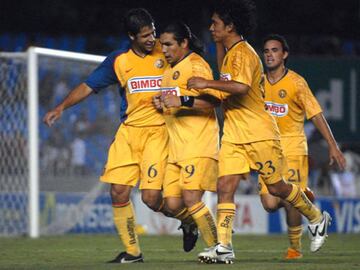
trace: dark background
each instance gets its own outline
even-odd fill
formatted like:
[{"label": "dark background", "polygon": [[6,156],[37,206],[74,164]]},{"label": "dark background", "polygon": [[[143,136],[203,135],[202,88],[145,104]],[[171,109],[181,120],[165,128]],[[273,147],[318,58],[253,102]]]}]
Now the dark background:
[{"label": "dark background", "polygon": [[[210,11],[213,0],[179,0],[175,1],[151,0],[101,0],[76,0],[35,0],[31,1],[21,0],[7,1],[0,1],[0,34],[25,34],[29,44],[38,45],[36,35],[45,35],[55,37],[63,35],[84,37],[93,41],[93,45],[88,45],[85,51],[95,53],[103,53],[110,49],[116,49],[110,46],[102,44],[99,40],[109,36],[119,36],[123,34],[121,22],[123,14],[131,7],[145,7],[152,13],[159,27],[166,20],[177,18],[183,20],[206,42],[211,42],[206,30],[209,25]],[[255,35],[249,38],[255,46],[259,46],[262,37],[267,34],[273,32],[285,35],[289,40],[293,53],[300,54],[352,54],[360,55],[360,0],[346,0],[340,1],[330,0],[256,0],[258,11],[258,27]]]}]

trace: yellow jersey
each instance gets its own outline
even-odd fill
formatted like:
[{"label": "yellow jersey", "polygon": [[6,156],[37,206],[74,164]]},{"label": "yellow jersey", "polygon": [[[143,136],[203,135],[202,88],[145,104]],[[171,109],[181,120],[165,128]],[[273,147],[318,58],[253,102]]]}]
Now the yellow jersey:
[{"label": "yellow jersey", "polygon": [[279,132],[274,119],[271,115],[267,113],[265,109],[263,83],[263,69],[261,61],[254,49],[245,41],[240,41],[232,46],[225,55],[221,69],[220,80],[232,80],[246,85],[251,88],[246,95],[239,95],[222,93],[221,98],[223,100],[222,104],[224,111],[224,134],[222,140],[228,142],[236,144],[242,144],[266,140],[280,140]]},{"label": "yellow jersey", "polygon": [[167,65],[165,58],[161,50],[160,44],[157,40],[154,50],[149,54],[144,57],[139,56],[131,49],[125,53],[119,55],[115,58],[113,66],[116,76],[121,86],[125,90],[122,94],[123,101],[122,106],[123,115],[122,117],[125,124],[138,127],[145,126],[154,126],[164,124],[163,116],[155,109],[152,103],[152,97],[160,91],[161,82],[163,73]]},{"label": "yellow jersey", "polygon": [[[217,120],[214,109],[202,110],[186,107],[164,109],[164,115],[169,134],[169,162],[175,163],[184,160],[200,157],[205,157],[217,159],[219,147],[219,129]],[[164,73],[161,87],[167,91],[174,91],[169,89],[176,89],[177,95],[186,96],[197,96],[208,93],[211,89],[187,89],[187,82],[190,77],[195,76],[199,76],[211,80],[213,79],[211,69],[206,61],[196,53],[192,52],[174,66],[168,66]]]},{"label": "yellow jersey", "polygon": [[303,77],[291,70],[287,70],[283,77],[277,82],[272,85],[266,77],[265,82],[265,100],[267,109],[275,118],[279,128],[281,136],[281,145],[285,155],[307,155],[308,153],[306,136],[304,130],[304,118],[309,119],[323,111],[311,91]]}]

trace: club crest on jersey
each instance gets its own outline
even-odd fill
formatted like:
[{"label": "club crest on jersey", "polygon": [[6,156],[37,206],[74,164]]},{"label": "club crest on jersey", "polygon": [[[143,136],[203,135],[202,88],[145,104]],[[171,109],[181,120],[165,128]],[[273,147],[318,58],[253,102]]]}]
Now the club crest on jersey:
[{"label": "club crest on jersey", "polygon": [[288,105],[286,104],[282,104],[266,101],[265,102],[265,109],[273,115],[277,117],[282,117],[287,115],[288,113]]},{"label": "club crest on jersey", "polygon": [[160,69],[164,67],[164,60],[163,59],[159,59],[155,61],[155,67]]},{"label": "club crest on jersey", "polygon": [[180,72],[179,71],[175,71],[173,74],[173,78],[172,76],[173,80],[177,80],[179,78],[180,74]]},{"label": "club crest on jersey", "polygon": [[180,96],[180,91],[179,87],[162,87],[161,90],[162,95],[171,95]]},{"label": "club crest on jersey", "polygon": [[231,81],[231,75],[228,73],[221,73],[220,76],[220,80],[225,81]]},{"label": "club crest on jersey", "polygon": [[285,98],[287,94],[286,90],[282,89],[280,89],[278,93],[279,97],[281,98]]},{"label": "club crest on jersey", "polygon": [[128,89],[130,94],[142,92],[155,92],[160,91],[161,82],[162,80],[162,76],[145,76],[141,77],[134,77],[129,79],[127,83]]}]

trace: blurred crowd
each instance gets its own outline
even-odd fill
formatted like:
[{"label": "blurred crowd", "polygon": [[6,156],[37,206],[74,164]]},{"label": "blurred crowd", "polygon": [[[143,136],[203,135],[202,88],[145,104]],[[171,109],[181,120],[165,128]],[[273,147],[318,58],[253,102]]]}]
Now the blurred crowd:
[{"label": "blurred crowd", "polygon": [[[88,36],[80,35],[68,35],[52,36],[41,34],[20,34],[6,33],[0,35],[0,51],[25,51],[30,46],[34,46],[79,52],[106,55],[110,52],[117,49],[124,50],[130,45],[126,37],[122,35],[116,36],[106,36],[92,35]],[[331,35],[318,35],[314,36],[308,35],[286,35],[287,39],[291,47],[292,55],[303,56],[301,55],[312,56],[360,56],[360,40],[352,39],[346,39]],[[215,49],[214,44],[210,41],[209,32],[205,30],[199,35],[205,41],[207,57],[212,58],[215,54]],[[260,50],[262,41],[260,37],[251,41],[259,52]]]}]

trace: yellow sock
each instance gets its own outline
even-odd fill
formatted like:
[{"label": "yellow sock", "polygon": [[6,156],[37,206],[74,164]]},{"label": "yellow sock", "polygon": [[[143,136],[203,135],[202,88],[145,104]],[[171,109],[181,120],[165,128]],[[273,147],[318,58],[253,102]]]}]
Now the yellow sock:
[{"label": "yellow sock", "polygon": [[211,213],[204,203],[203,202],[199,202],[188,209],[190,214],[197,225],[200,232],[205,243],[208,247],[214,246],[217,242],[217,232],[215,222],[213,217]]},{"label": "yellow sock", "polygon": [[302,225],[298,226],[290,227],[288,227],[288,236],[291,248],[297,250],[297,251],[301,251],[301,243],[302,229]]},{"label": "yellow sock", "polygon": [[232,230],[233,222],[235,215],[236,211],[236,207],[234,203],[221,203],[217,205],[217,221],[218,239],[219,243],[223,244],[224,245],[231,245],[232,243]]},{"label": "yellow sock", "polygon": [[112,204],[114,220],[114,223],[117,229],[119,235],[122,242],[125,247],[127,253],[137,257],[141,253],[139,245],[138,237],[135,231],[135,226],[136,222],[133,207],[131,201],[126,202],[128,203],[114,203]]},{"label": "yellow sock", "polygon": [[174,217],[175,218],[181,221],[182,223],[189,224],[193,222],[194,222],[194,221],[187,208],[184,208],[178,212]]},{"label": "yellow sock", "polygon": [[322,215],[319,209],[313,204],[311,202],[304,193],[299,187],[293,184],[291,184],[292,186],[292,190],[288,197],[285,200],[289,202],[292,206],[299,210],[305,217],[307,217],[310,223],[316,223],[320,221],[322,219]]}]

